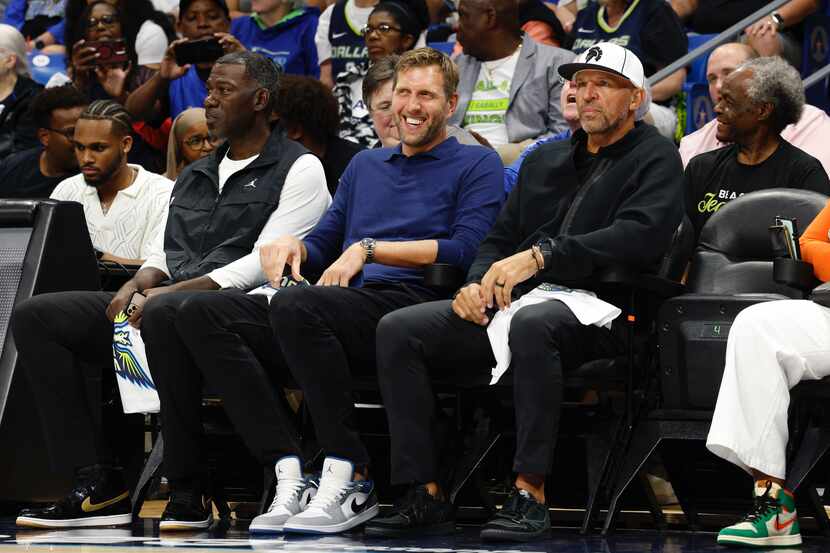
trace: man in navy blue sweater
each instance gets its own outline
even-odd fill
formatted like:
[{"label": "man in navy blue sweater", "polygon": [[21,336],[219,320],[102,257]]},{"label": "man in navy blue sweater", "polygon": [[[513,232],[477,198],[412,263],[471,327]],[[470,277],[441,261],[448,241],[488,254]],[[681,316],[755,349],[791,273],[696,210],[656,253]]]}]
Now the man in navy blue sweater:
[{"label": "man in navy blue sweater", "polygon": [[[260,451],[271,451],[277,474],[276,496],[269,510],[252,521],[251,532],[341,532],[363,523],[378,512],[378,503],[367,469],[370,459],[353,423],[352,374],[374,377],[375,329],[380,318],[396,309],[440,298],[438,292],[423,286],[422,267],[438,262],[452,264],[466,272],[482,239],[495,221],[503,199],[503,169],[496,152],[481,147],[460,145],[454,138],[447,138],[446,121],[456,108],[458,73],[447,56],[431,48],[408,51],[397,64],[392,107],[401,136],[400,146],[359,152],[343,173],[332,206],[304,241],[288,235],[260,248],[262,267],[269,284],[249,294],[222,292],[193,298],[180,310],[175,327],[213,390],[223,398],[225,409],[245,441]],[[274,382],[283,383],[289,371],[312,415],[318,441],[326,454],[320,486],[302,476],[299,445],[266,431],[265,423],[236,424],[242,421],[272,421],[281,415],[282,391]],[[300,283],[306,276],[322,274],[316,285],[279,288],[286,267]],[[179,407],[165,411],[165,418],[182,417]],[[196,417],[188,432],[200,432]]]}]

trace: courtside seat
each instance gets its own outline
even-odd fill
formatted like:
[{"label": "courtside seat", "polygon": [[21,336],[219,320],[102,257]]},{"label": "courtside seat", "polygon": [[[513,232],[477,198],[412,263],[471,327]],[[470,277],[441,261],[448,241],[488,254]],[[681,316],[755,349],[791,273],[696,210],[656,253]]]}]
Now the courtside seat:
[{"label": "courtside seat", "polygon": [[[686,285],[687,293],[666,301],[660,309],[658,319],[661,402],[659,408],[637,423],[633,436],[615,480],[613,496],[603,529],[604,533],[612,529],[621,497],[662,441],[669,440],[705,441],[723,370],[726,342],[731,324],[738,312],[755,303],[780,299],[805,297],[803,287],[775,281],[774,276],[774,256],[768,228],[777,216],[797,219],[805,227],[827,203],[827,197],[815,192],[791,189],[771,189],[747,194],[729,203],[712,216],[703,228],[698,245],[691,259]],[[684,479],[675,479],[672,483],[690,526],[695,527],[698,522],[693,491]],[[680,470],[689,467],[672,467],[667,465],[670,475],[673,468]]]}]

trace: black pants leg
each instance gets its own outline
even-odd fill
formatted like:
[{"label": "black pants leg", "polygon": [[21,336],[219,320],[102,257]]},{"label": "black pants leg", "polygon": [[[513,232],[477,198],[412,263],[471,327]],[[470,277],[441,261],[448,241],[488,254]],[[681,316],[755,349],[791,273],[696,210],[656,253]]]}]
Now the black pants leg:
[{"label": "black pants leg", "polygon": [[109,464],[113,462],[111,450],[103,433],[101,423],[101,405],[93,405],[88,390],[87,379],[101,379],[103,370],[114,371],[112,350],[113,326],[104,313],[114,294],[106,292],[82,292],[74,291],[38,295],[21,302],[12,315],[11,326],[21,366],[29,382],[42,422],[48,450],[53,464],[63,466],[69,465],[75,468],[97,464]]},{"label": "black pants leg", "polygon": [[165,454],[164,463],[166,475],[172,480],[197,478],[202,479],[207,475],[201,448],[201,416],[202,376],[188,350],[176,330],[176,321],[183,305],[191,298],[213,292],[195,291],[182,291],[163,294],[149,300],[145,305],[142,316],[141,331],[146,348],[148,364],[159,395],[161,408],[161,423]]},{"label": "black pants leg", "polygon": [[305,402],[311,413],[319,443],[327,455],[338,456],[350,460],[356,465],[369,464],[369,455],[360,438],[353,419],[354,403],[351,381],[352,374],[374,374],[375,362],[375,332],[379,320],[391,311],[426,300],[408,288],[391,286],[382,288],[303,287],[297,286],[280,291],[271,302],[270,311],[271,323],[284,358],[296,381],[303,390]]},{"label": "black pants leg", "polygon": [[439,475],[436,427],[437,419],[437,408],[431,382],[431,375],[439,374],[444,369],[477,371],[488,374],[495,363],[486,332],[486,328],[463,320],[452,312],[450,301],[439,301],[403,308],[387,315],[380,321],[377,332],[377,365],[379,382],[388,418],[391,437],[392,484],[424,483],[438,480]]},{"label": "black pants leg", "polygon": [[563,371],[575,368],[590,360],[615,356],[623,350],[622,344],[611,331],[594,326],[584,326],[564,303],[557,301],[549,301],[524,307],[515,314],[511,322],[509,340],[512,357],[511,368],[513,375],[517,438],[513,469],[517,473],[546,474],[551,472],[558,429],[563,391]]},{"label": "black pants leg", "polygon": [[[244,294],[240,291],[232,290],[207,293],[192,297],[181,309],[176,324],[176,330],[205,379],[210,390],[222,398],[224,408],[238,433],[256,458],[264,464],[272,464],[283,455],[300,453],[299,436],[292,423],[284,392],[287,369],[279,354],[268,317],[268,302],[265,296]],[[189,415],[189,424],[176,424],[177,431],[194,432],[198,419]],[[183,451],[177,447],[180,458],[196,461],[192,451]],[[173,461],[179,471],[183,465],[179,459]],[[188,437],[185,442],[191,443],[194,438]]]}]

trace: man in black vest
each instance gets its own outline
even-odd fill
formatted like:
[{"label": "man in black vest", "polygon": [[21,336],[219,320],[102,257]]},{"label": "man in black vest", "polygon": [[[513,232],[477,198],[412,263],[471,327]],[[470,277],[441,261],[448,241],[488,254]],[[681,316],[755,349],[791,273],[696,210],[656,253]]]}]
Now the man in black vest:
[{"label": "man in black vest", "polygon": [[[185,168],[174,188],[165,228],[159,229],[156,247],[138,273],[115,294],[108,292],[67,292],[38,295],[20,304],[13,315],[12,326],[22,366],[32,388],[53,463],[71,464],[77,471],[77,484],[70,494],[46,508],[24,511],[17,522],[40,527],[98,526],[131,523],[129,495],[107,438],[95,421],[100,407],[87,396],[85,380],[113,373],[101,367],[113,366],[113,320],[127,310],[132,324],[140,327],[154,375],[171,369],[186,370],[188,359],[171,329],[177,310],[190,296],[221,288],[249,288],[263,280],[259,267],[258,242],[286,233],[302,235],[314,226],[330,202],[321,163],[298,143],[288,140],[280,127],[271,132],[269,121],[279,77],[278,69],[261,55],[245,52],[226,55],[215,64],[207,83],[209,93],[205,103],[209,132],[227,140],[215,153]],[[159,385],[161,398],[172,392]],[[170,508],[177,506],[175,494]]]}]

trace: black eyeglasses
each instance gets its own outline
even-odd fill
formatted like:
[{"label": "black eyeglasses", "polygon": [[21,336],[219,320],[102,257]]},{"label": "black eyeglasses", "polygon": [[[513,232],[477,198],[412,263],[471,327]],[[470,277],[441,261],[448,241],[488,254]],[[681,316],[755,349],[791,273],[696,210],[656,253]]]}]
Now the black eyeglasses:
[{"label": "black eyeglasses", "polygon": [[104,26],[112,26],[120,22],[115,15],[109,14],[110,15],[105,15],[99,18],[90,17],[87,22],[89,28],[94,28],[100,24]]},{"label": "black eyeglasses", "polygon": [[68,140],[73,140],[74,136],[75,128],[71,127],[67,129],[57,129],[49,127],[44,127],[45,129],[59,134],[63,136]]},{"label": "black eyeglasses", "polygon": [[187,146],[194,149],[203,147],[203,145],[207,144],[213,146],[218,140],[208,135],[194,135],[184,141]]},{"label": "black eyeglasses", "polygon": [[380,34],[385,35],[389,34],[393,32],[402,32],[402,29],[386,24],[381,24],[375,27],[368,25],[364,26],[361,30],[362,36],[367,36],[374,31],[378,31]]}]

